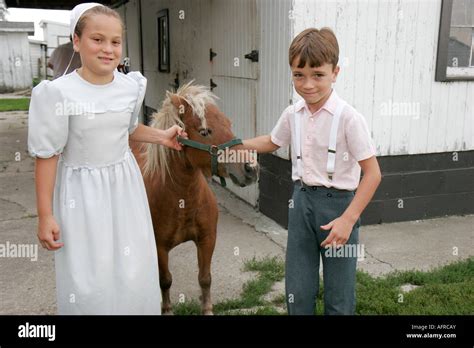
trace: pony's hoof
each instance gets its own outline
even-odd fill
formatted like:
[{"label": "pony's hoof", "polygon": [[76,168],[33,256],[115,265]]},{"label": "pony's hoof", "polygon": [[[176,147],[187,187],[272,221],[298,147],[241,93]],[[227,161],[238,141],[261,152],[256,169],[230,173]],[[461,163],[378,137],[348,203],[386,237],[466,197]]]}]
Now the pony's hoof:
[{"label": "pony's hoof", "polygon": [[174,315],[173,311],[170,309],[163,309],[162,311],[162,315]]},{"label": "pony's hoof", "polygon": [[213,311],[211,310],[206,310],[201,314],[206,315],[214,315]]}]

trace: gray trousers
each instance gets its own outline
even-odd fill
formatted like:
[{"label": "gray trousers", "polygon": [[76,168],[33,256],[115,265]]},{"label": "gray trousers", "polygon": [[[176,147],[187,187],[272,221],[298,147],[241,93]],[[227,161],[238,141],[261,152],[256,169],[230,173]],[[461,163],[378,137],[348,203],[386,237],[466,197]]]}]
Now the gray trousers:
[{"label": "gray trousers", "polygon": [[345,246],[338,250],[334,248],[326,249],[319,246],[331,231],[320,230],[320,226],[325,225],[342,215],[354,197],[354,192],[322,187],[309,187],[296,181],[292,198],[293,208],[290,204],[289,213],[288,240],[287,244],[285,277],[286,287],[286,300],[289,315],[311,315],[315,314],[316,300],[319,289],[319,278],[320,256],[322,257],[323,267],[324,301],[324,313],[328,315],[350,315],[355,313],[355,292],[357,255],[353,252],[357,248],[360,220],[354,225],[350,238]]}]

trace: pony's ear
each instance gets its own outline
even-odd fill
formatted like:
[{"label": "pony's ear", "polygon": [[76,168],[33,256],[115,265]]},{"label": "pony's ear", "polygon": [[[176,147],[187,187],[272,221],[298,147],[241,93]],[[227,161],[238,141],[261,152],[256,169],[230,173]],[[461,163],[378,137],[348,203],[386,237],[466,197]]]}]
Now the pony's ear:
[{"label": "pony's ear", "polygon": [[176,107],[180,116],[184,115],[186,106],[188,105],[186,101],[178,95],[170,92],[168,91],[166,91],[166,95],[170,100],[172,104]]}]

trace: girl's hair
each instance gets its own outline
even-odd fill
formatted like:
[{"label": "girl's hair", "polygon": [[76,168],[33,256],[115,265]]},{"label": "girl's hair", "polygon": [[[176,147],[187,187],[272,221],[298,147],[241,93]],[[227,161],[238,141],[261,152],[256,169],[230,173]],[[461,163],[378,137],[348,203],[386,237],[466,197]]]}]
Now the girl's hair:
[{"label": "girl's hair", "polygon": [[308,28],[295,37],[289,49],[289,61],[290,67],[297,58],[298,60],[298,68],[303,68],[307,63],[312,67],[318,67],[326,63],[332,64],[334,69],[337,65],[339,57],[339,48],[337,39],[334,33],[330,28],[324,27],[319,30],[315,28]]},{"label": "girl's hair", "polygon": [[105,15],[113,17],[119,20],[123,30],[124,26],[122,19],[117,11],[106,6],[95,6],[84,12],[78,21],[75,28],[74,33],[79,37],[81,37],[84,28],[88,19],[94,15]]}]

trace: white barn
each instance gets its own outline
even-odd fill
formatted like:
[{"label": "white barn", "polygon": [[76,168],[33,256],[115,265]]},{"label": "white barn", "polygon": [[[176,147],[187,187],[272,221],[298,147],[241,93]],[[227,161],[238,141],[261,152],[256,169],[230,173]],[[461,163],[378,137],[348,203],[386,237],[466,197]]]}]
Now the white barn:
[{"label": "white barn", "polygon": [[43,31],[43,41],[45,41],[47,45],[47,57],[49,58],[54,50],[60,45],[69,42],[70,30],[68,24],[49,20],[43,20],[38,24]]},{"label": "white barn", "polygon": [[[220,97],[220,107],[233,121],[235,135],[244,138],[270,133],[285,106],[299,98],[292,88],[288,63],[288,48],[294,36],[305,28],[329,26],[339,39],[341,72],[335,85],[337,92],[365,116],[376,146],[384,177],[383,183],[363,217],[365,223],[407,220],[450,214],[474,213],[474,84],[473,59],[474,5],[472,0],[339,1],[267,0],[194,0],[169,1],[131,0],[119,7],[127,26],[127,54],[131,59],[132,69],[142,70],[149,82],[144,108],[148,115],[159,107],[166,91],[194,78],[198,83],[214,87],[213,91]],[[259,185],[244,189],[231,187],[234,193],[284,225],[287,218],[287,201],[291,193],[289,149],[280,149],[276,154],[260,156],[262,171]],[[158,18],[167,14],[170,42],[162,43],[158,37]],[[169,46],[169,62],[160,68],[159,45]],[[258,62],[244,57],[253,51],[258,51]],[[453,43],[462,48],[458,51],[451,50]]]},{"label": "white barn", "polygon": [[32,75],[33,78],[42,79],[46,78],[47,61],[46,63],[47,45],[45,41],[29,39],[30,55]]},{"label": "white barn", "polygon": [[[124,17],[127,31],[124,52],[130,61],[132,70],[140,70],[148,79],[148,89],[144,104],[145,118],[160,106],[166,90],[175,88],[189,80],[212,87],[220,98],[219,107],[232,119],[236,136],[243,138],[270,133],[285,107],[299,98],[292,88],[288,63],[288,49],[293,37],[305,28],[329,26],[339,39],[341,72],[335,85],[337,92],[365,116],[375,143],[383,174],[382,184],[362,218],[364,224],[417,219],[452,214],[474,213],[474,20],[474,0],[339,0],[130,0],[110,2]],[[283,225],[287,223],[287,202],[292,190],[288,149],[281,149],[275,153],[260,156],[261,174],[259,185],[244,189],[229,187],[234,193]],[[31,6],[33,1],[14,0]],[[63,5],[73,7],[73,1]]]},{"label": "white barn", "polygon": [[70,32],[69,25],[67,24],[50,20],[42,20],[39,24],[43,31],[43,39],[46,43],[46,67],[48,76],[53,76],[53,70],[47,67],[47,64],[53,52],[57,47],[70,41]]},{"label": "white barn", "polygon": [[0,91],[1,93],[24,89],[32,86],[32,75],[30,63],[30,55],[28,39],[28,35],[34,35],[34,22],[16,22],[0,21]]}]

